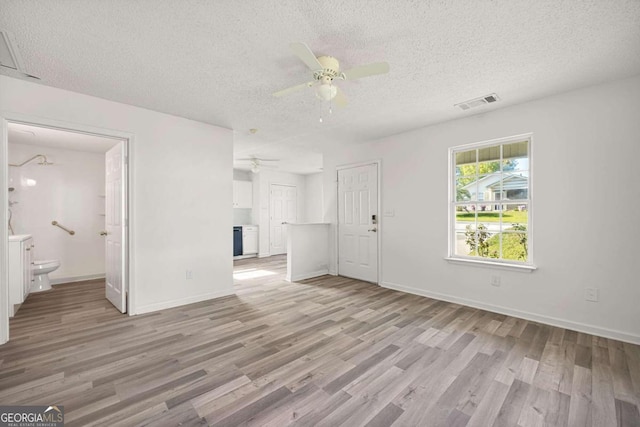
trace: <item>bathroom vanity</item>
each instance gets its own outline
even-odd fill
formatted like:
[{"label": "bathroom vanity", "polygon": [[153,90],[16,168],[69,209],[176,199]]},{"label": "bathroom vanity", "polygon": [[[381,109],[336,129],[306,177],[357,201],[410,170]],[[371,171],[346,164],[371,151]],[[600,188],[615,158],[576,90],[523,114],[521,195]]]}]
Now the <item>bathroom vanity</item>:
[{"label": "bathroom vanity", "polygon": [[34,279],[32,267],[33,257],[33,240],[31,235],[14,235],[9,237],[9,257],[8,261],[9,285],[9,316],[13,317],[30,292],[31,286]]}]

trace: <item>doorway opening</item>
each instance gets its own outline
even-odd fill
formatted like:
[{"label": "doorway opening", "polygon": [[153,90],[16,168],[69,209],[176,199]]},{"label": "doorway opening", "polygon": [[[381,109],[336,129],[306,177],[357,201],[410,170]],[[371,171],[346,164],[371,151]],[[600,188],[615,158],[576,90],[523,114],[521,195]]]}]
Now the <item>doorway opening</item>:
[{"label": "doorway opening", "polygon": [[[6,196],[7,216],[5,249],[9,254],[18,250],[13,241],[20,240],[22,236],[30,236],[30,254],[29,265],[23,267],[21,289],[13,273],[18,269],[9,258],[9,280],[0,287],[6,286],[9,297],[8,316],[14,314],[29,293],[41,293],[40,300],[50,288],[63,283],[81,286],[88,282],[103,281],[106,299],[121,313],[128,312],[128,258],[128,152],[129,138],[123,135],[103,133],[71,126],[6,119],[6,127],[7,189]],[[38,267],[46,264],[50,268],[44,275]],[[23,292],[22,299],[18,294],[19,287]]]}]

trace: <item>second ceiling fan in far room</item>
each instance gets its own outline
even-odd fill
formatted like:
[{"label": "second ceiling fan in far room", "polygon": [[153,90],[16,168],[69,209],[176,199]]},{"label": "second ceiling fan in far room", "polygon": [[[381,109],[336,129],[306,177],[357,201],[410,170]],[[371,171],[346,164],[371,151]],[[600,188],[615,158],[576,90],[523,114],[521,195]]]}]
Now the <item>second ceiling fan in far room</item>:
[{"label": "second ceiling fan in far room", "polygon": [[235,160],[238,162],[246,162],[250,163],[252,173],[256,174],[260,172],[261,168],[266,168],[277,169],[277,166],[269,164],[264,164],[264,162],[277,162],[281,159],[276,159],[262,158],[253,156],[246,158],[240,158]]}]

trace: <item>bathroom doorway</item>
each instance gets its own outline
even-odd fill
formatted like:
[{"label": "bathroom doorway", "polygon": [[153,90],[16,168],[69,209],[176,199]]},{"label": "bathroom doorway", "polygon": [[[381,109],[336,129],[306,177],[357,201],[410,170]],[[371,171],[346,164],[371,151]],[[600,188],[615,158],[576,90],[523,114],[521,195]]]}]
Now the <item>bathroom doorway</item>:
[{"label": "bathroom doorway", "polygon": [[8,234],[32,234],[36,261],[59,261],[59,265],[48,274],[52,285],[98,279],[105,279],[105,296],[122,313],[127,312],[129,290],[128,285],[128,205],[128,147],[130,138],[117,132],[111,133],[81,127],[10,119],[5,121],[6,131],[7,186],[6,193]]}]

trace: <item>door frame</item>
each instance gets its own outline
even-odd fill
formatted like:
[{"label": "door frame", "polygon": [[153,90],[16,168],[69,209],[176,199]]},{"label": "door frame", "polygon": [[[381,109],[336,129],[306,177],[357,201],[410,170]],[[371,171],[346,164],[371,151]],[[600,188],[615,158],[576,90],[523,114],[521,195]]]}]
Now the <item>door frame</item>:
[{"label": "door frame", "polygon": [[[272,219],[271,215],[272,203],[272,196],[271,189],[273,185],[277,185],[281,186],[292,187],[296,189],[296,218],[298,218],[298,186],[295,184],[283,183],[273,182],[269,182],[269,226],[268,230],[269,234],[269,256],[273,255],[271,252],[271,243],[272,237],[271,233],[272,223],[271,225]],[[288,250],[284,253],[288,253]]]},{"label": "door frame", "polygon": [[[135,278],[135,265],[133,253],[134,241],[134,194],[133,190],[134,170],[134,160],[135,134],[118,130],[108,129],[81,124],[4,111],[0,111],[0,125],[1,129],[0,148],[1,157],[7,161],[0,162],[0,220],[3,224],[0,229],[0,301],[8,301],[8,229],[7,225],[8,214],[8,123],[17,123],[72,132],[117,139],[124,141],[126,158],[125,163],[126,170],[124,188],[126,195],[126,202],[127,224],[125,233],[126,243],[126,269],[123,273],[127,280],[127,311],[129,316],[135,314],[135,282],[131,279]],[[6,343],[9,339],[9,317],[8,304],[0,302],[0,344]]]},{"label": "door frame", "polygon": [[340,225],[339,220],[340,219],[339,212],[339,171],[343,170],[372,165],[376,164],[377,170],[377,183],[378,200],[377,204],[378,216],[378,225],[377,240],[377,284],[379,287],[383,283],[382,274],[382,237],[381,226],[383,226],[382,203],[382,190],[381,186],[382,178],[382,158],[368,161],[344,164],[336,166],[335,177],[336,215],[336,223],[334,235],[334,254],[333,263],[334,261],[336,275],[340,275],[339,256],[340,251],[339,242],[339,229]]}]

